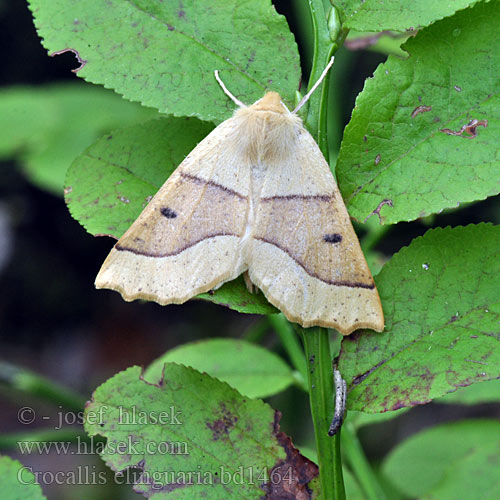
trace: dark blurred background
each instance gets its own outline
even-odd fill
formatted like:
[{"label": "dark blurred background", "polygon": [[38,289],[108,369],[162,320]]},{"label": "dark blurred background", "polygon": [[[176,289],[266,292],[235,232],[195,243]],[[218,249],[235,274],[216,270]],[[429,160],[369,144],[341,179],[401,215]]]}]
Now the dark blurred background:
[{"label": "dark blurred background", "polygon": [[[0,359],[39,373],[75,390],[88,398],[96,387],[117,372],[133,365],[146,365],[173,346],[202,338],[227,336],[241,338],[261,327],[267,331],[260,342],[286,358],[272,329],[261,317],[240,314],[220,306],[195,300],[181,306],[162,307],[152,303],[125,303],[116,292],[94,290],[93,280],[113,243],[110,238],[93,238],[70,216],[61,193],[50,192],[33,184],[25,174],[21,155],[0,162]],[[33,26],[31,14],[24,1],[0,3],[0,43],[2,54],[0,69],[0,86],[4,88],[23,85],[44,86],[55,82],[82,83],[71,70],[79,65],[71,53],[50,58],[43,48]],[[387,56],[373,51],[348,51],[344,49],[338,53],[332,87],[331,142],[334,150],[341,137],[341,130],[348,121],[354,100],[364,81]],[[461,416],[498,415],[498,407],[492,404],[466,408],[434,404],[418,408],[384,426],[368,427],[361,434],[370,458],[379,460],[395,442],[426,425]],[[401,223],[392,228],[376,248],[378,260],[386,258],[431,227],[464,224],[483,221],[500,222],[500,204],[497,197],[433,217],[411,223]],[[270,403],[283,412],[282,428],[299,444],[313,445],[307,397],[297,389],[291,388],[279,396],[270,399]],[[22,406],[33,406],[41,414],[54,414],[58,409],[33,397],[0,385],[0,433],[28,431],[18,422],[17,411]],[[284,0],[274,2],[279,12],[285,15],[300,47],[304,76],[310,66],[309,29],[300,0],[289,2]],[[53,485],[43,487],[49,498],[137,498],[128,487],[103,489]],[[4,451],[38,470],[66,470],[82,462],[82,457],[21,455],[14,449]],[[105,469],[98,458],[90,456],[83,459],[98,470]]]}]

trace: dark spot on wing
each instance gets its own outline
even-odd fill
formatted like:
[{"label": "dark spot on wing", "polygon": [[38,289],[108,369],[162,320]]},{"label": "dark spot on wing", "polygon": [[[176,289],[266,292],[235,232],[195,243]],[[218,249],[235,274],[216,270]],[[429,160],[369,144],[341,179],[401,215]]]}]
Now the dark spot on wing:
[{"label": "dark spot on wing", "polygon": [[333,233],[335,234],[325,234],[323,238],[323,241],[327,243],[340,243],[342,240],[342,235],[337,233]]},{"label": "dark spot on wing", "polygon": [[176,218],[177,217],[177,213],[168,207],[162,207],[160,210],[161,214],[167,218],[170,219]]}]

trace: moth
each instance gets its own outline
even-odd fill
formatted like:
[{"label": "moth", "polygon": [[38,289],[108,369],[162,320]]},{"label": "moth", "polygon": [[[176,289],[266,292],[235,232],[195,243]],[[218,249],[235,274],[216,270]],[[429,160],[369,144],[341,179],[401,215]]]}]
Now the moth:
[{"label": "moth", "polygon": [[223,89],[239,106],[234,115],[216,127],[181,163],[114,247],[100,269],[95,282],[96,287],[116,290],[128,301],[141,298],[163,304],[182,303],[199,294],[214,289],[244,273],[289,320],[305,327],[316,325],[334,328],[346,335],[359,328],[370,328],[381,332],[384,327],[383,312],[378,293],[339,191],[329,167],[314,139],[304,127],[296,109],[291,113],[276,92],[270,92],[250,106],[246,106],[230,94],[216,74]]}]

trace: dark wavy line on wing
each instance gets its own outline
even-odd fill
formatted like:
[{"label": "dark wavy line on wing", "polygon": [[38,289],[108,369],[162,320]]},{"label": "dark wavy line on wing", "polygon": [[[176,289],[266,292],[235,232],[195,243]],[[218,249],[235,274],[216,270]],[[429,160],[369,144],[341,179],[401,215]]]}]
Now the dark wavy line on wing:
[{"label": "dark wavy line on wing", "polygon": [[262,237],[258,237],[254,239],[273,245],[285,253],[291,258],[300,266],[301,266],[308,275],[330,285],[351,287],[354,288],[359,288],[372,289],[376,288],[374,283],[369,284],[360,282],[355,282],[336,280],[325,280],[315,273],[310,271],[305,267],[304,263],[297,259],[291,254],[289,250],[283,247],[271,240]]},{"label": "dark wavy line on wing", "polygon": [[240,238],[242,236],[237,234],[231,233],[214,233],[194,241],[184,246],[173,252],[168,253],[157,254],[155,253],[142,251],[131,247],[122,246],[117,243],[114,248],[115,250],[120,251],[127,251],[133,253],[137,255],[141,255],[154,258],[162,258],[167,257],[174,256],[179,254],[185,250],[207,239],[223,236],[232,236]]}]

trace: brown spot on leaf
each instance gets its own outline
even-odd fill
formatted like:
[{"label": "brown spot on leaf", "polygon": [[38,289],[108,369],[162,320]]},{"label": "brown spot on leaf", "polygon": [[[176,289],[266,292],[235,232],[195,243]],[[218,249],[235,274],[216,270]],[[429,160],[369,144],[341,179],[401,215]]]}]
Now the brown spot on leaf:
[{"label": "brown spot on leaf", "polygon": [[212,421],[207,421],[206,425],[212,432],[212,438],[215,442],[228,435],[230,431],[234,428],[238,420],[237,416],[232,414],[226,407],[224,403],[221,403],[220,406],[221,413],[220,417]]},{"label": "brown spot on leaf", "polygon": [[351,386],[357,385],[364,381],[367,377],[386,362],[388,360],[382,360],[374,366],[365,372],[361,374],[354,377],[351,383]]},{"label": "brown spot on leaf", "polygon": [[[488,125],[488,120],[481,120],[473,119],[467,124],[462,126],[459,130],[456,131],[446,128],[439,131],[448,135],[459,136],[472,139],[478,136],[477,127],[481,126],[486,128]],[[464,133],[469,135],[463,135]]]},{"label": "brown spot on leaf", "polygon": [[165,363],[162,368],[160,379],[156,382],[149,381],[144,378],[145,370],[144,366],[141,368],[141,372],[139,376],[139,380],[150,386],[161,388],[167,384],[168,380],[165,380]]},{"label": "brown spot on leaf", "polygon": [[179,18],[184,18],[186,14],[185,9],[184,11],[184,6],[182,1],[179,1],[179,9],[177,12],[178,19]]},{"label": "brown spot on leaf", "polygon": [[421,106],[417,106],[412,112],[410,117],[415,118],[418,114],[427,112],[432,110],[432,108],[431,106],[419,105]]},{"label": "brown spot on leaf", "polygon": [[295,448],[290,438],[284,433],[279,431],[279,424],[280,412],[275,412],[274,433],[279,444],[285,451],[286,455],[286,459],[278,462],[271,470],[269,474],[269,482],[263,484],[262,487],[266,494],[263,498],[267,500],[310,500],[313,494],[308,485],[311,480],[318,476],[318,466],[306,458]]},{"label": "brown spot on leaf", "polygon": [[377,215],[379,218],[380,223],[382,223],[382,219],[383,219],[380,214],[381,208],[385,205],[392,207],[394,206],[392,200],[388,199],[383,199],[379,204],[376,209],[372,211],[372,212],[369,216],[365,218],[364,223],[373,215]]},{"label": "brown spot on leaf", "polygon": [[378,33],[371,35],[349,39],[344,42],[344,46],[349,50],[353,51],[356,50],[363,50],[369,47],[374,45],[378,42],[381,37],[386,36],[394,39],[403,38],[405,35],[400,34],[389,31],[383,31]]},{"label": "brown spot on leaf", "polygon": [[280,429],[280,425],[281,413],[279,410],[275,410],[274,417],[274,419],[272,423],[272,430],[271,428],[272,434],[276,436],[279,433]]},{"label": "brown spot on leaf", "polygon": [[52,52],[49,56],[52,57],[63,54],[67,52],[71,52],[74,54],[78,61],[80,65],[79,67],[71,70],[72,72],[76,73],[79,71],[86,65],[87,61],[82,59],[80,56],[78,51],[74,49],[70,48],[66,48],[59,51]]}]

